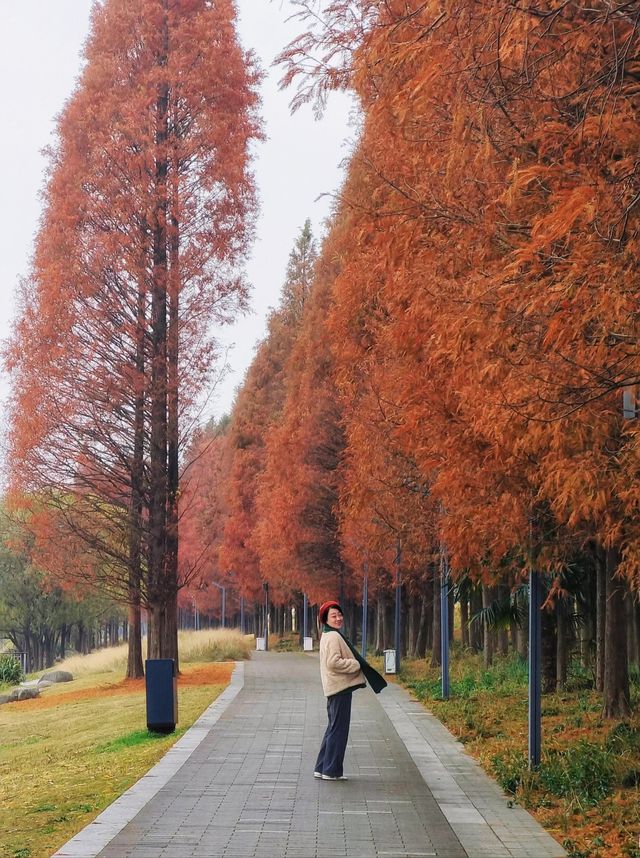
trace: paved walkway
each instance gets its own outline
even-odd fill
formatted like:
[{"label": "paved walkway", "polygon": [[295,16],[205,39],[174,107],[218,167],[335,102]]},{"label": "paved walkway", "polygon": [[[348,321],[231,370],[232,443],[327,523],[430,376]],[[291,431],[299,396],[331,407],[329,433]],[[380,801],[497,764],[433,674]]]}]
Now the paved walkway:
[{"label": "paved walkway", "polygon": [[92,823],[58,851],[54,858],[269,858],[558,858],[566,853],[522,808],[509,808],[503,794],[437,720],[432,717],[402,689],[392,684],[377,697],[368,690],[354,693],[351,735],[345,763],[347,782],[328,782],[312,778],[313,766],[326,721],[325,701],[321,694],[317,655],[256,653],[248,664],[237,666],[231,685],[160,763]]}]

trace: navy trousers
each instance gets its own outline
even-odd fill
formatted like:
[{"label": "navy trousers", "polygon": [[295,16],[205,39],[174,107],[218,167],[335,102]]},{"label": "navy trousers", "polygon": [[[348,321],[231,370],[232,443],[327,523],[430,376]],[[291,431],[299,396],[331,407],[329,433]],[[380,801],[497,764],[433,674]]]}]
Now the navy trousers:
[{"label": "navy trousers", "polygon": [[328,725],[325,732],[315,766],[315,771],[334,777],[339,777],[343,775],[343,764],[349,732],[351,712],[352,692],[327,697]]}]

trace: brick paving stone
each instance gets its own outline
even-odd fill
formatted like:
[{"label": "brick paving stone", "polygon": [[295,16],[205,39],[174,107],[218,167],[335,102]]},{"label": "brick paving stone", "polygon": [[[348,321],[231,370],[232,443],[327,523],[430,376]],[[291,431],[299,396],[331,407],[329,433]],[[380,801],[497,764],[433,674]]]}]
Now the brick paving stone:
[{"label": "brick paving stone", "polygon": [[505,796],[436,719],[393,683],[378,697],[367,690],[354,693],[351,735],[345,763],[347,782],[328,782],[313,778],[313,766],[326,721],[326,702],[321,693],[317,656],[310,654],[255,653],[250,662],[237,668],[231,685],[154,769],[52,858],[433,858],[559,858],[566,853],[522,808],[508,808]]}]

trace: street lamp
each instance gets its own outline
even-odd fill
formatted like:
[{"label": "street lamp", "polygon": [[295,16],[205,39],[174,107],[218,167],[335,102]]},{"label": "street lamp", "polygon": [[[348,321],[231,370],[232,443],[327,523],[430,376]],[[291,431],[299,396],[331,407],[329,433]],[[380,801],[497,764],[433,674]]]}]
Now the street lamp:
[{"label": "street lamp", "polygon": [[363,585],[362,608],[362,635],[361,654],[363,659],[366,659],[367,641],[368,600],[368,561],[365,560],[364,565],[364,578]]},{"label": "street lamp", "polygon": [[211,581],[211,583],[221,591],[221,627],[224,628],[226,627],[226,590],[225,586],[218,584],[217,582]]},{"label": "street lamp", "polygon": [[265,595],[264,616],[264,629],[265,651],[268,651],[269,644],[268,640],[269,634],[269,586],[267,582],[263,582],[263,587]]},{"label": "street lamp", "polygon": [[401,651],[401,630],[400,626],[401,620],[401,576],[400,572],[401,560],[401,545],[400,538],[397,539],[397,551],[395,560],[396,564],[395,623],[395,665],[396,673],[400,673]]},{"label": "street lamp", "polygon": [[440,549],[440,573],[441,577],[440,588],[440,618],[441,622],[440,626],[441,638],[441,693],[444,700],[449,700],[449,594],[450,582],[447,552],[445,546],[441,544]]},{"label": "street lamp", "polygon": [[530,770],[540,765],[541,755],[541,598],[540,575],[534,567],[533,518],[531,517],[529,527],[529,630],[528,659],[529,674],[528,681],[528,757]]},{"label": "street lamp", "polygon": [[308,598],[306,592],[303,595],[303,642],[308,636]]}]

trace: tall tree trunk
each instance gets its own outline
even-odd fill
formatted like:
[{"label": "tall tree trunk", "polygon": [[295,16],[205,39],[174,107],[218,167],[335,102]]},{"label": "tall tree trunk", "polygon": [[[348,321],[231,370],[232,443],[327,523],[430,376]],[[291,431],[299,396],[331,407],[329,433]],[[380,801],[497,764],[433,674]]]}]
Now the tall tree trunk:
[{"label": "tall tree trunk", "polygon": [[522,621],[521,625],[516,628],[516,649],[521,658],[526,659],[528,654],[528,617],[524,617]]},{"label": "tall tree trunk", "polygon": [[128,639],[127,678],[139,678],[144,675],[142,653],[141,622],[141,609],[139,601],[136,603],[130,603],[128,607],[128,620],[129,634]]},{"label": "tall tree trunk", "polygon": [[606,550],[606,594],[607,604],[605,638],[605,658],[602,718],[626,718],[631,714],[628,663],[625,600],[626,587],[624,581],[616,576],[619,560],[619,552],[615,547]]},{"label": "tall tree trunk", "polygon": [[565,686],[567,678],[568,656],[567,625],[566,619],[567,605],[566,600],[559,598],[556,601],[556,690],[561,691]]},{"label": "tall tree trunk", "polygon": [[407,624],[406,622],[408,639],[407,654],[411,657],[415,648],[416,626],[416,613],[417,601],[414,596],[407,592]]},{"label": "tall tree trunk", "polygon": [[631,605],[632,623],[634,630],[634,646],[630,656],[630,661],[637,666],[640,666],[640,601],[638,595],[634,593],[629,593],[629,598]]},{"label": "tall tree trunk", "polygon": [[460,598],[461,639],[462,649],[468,649],[470,646],[469,612],[469,602],[467,594],[463,592]]},{"label": "tall tree trunk", "polygon": [[583,616],[583,621],[580,627],[580,658],[582,666],[586,669],[590,668],[593,663],[593,654],[592,645],[594,641],[595,617],[595,585],[594,576],[589,575],[586,582],[584,602],[582,606]]},{"label": "tall tree trunk", "polygon": [[483,624],[475,618],[482,609],[483,604],[482,599],[482,590],[481,585],[474,584],[470,596],[470,611],[471,615],[470,636],[470,643],[471,647],[474,652],[480,652],[483,648]]},{"label": "tall tree trunk", "polygon": [[422,593],[420,600],[420,613],[414,650],[413,657],[417,659],[425,658],[427,635],[428,598],[426,593]]},{"label": "tall tree trunk", "polygon": [[[503,656],[507,656],[508,652],[508,629],[505,627],[500,627],[497,633],[497,646],[499,653]],[[510,600],[510,588],[504,584],[500,584],[496,589],[496,596],[501,602]]]},{"label": "tall tree trunk", "polygon": [[392,649],[395,645],[395,588],[394,591],[394,598],[386,602],[385,609],[384,635],[385,649]]},{"label": "tall tree trunk", "polygon": [[304,630],[304,620],[303,616],[304,610],[304,603],[303,594],[297,593],[295,605],[296,609],[296,628],[298,635],[299,645],[302,649],[303,644]]},{"label": "tall tree trunk", "polygon": [[542,693],[551,693],[555,690],[556,684],[556,658],[557,652],[556,615],[554,610],[546,609],[542,611],[541,622],[541,667]]},{"label": "tall tree trunk", "polygon": [[153,251],[151,305],[151,409],[149,487],[149,575],[148,596],[150,604],[149,617],[148,651],[150,658],[177,657],[177,652],[167,646],[172,639],[171,613],[174,608],[171,587],[167,586],[165,558],[167,527],[167,493],[168,489],[167,462],[167,295],[168,286],[167,235],[168,112],[169,90],[165,75],[168,57],[168,33],[167,0],[162,0],[163,18],[163,46],[158,61],[160,77],[156,102],[156,116],[155,207],[153,215]]},{"label": "tall tree trunk", "polygon": [[354,641],[354,646],[358,638],[358,630],[359,626],[358,619],[359,614],[358,611],[358,605],[354,599],[348,599],[347,608],[349,620],[349,624],[350,640]]},{"label": "tall tree trunk", "polygon": [[607,605],[606,583],[607,579],[606,566],[606,558],[604,550],[599,544],[596,548],[596,567],[597,585],[596,608],[596,691],[604,692],[605,648],[605,636]]},{"label": "tall tree trunk", "polygon": [[169,250],[169,293],[167,349],[167,509],[165,575],[167,594],[167,623],[166,630],[168,651],[173,651],[177,669],[179,665],[177,627],[178,573],[179,529],[178,520],[179,468],[179,306],[180,284],[179,251],[178,190],[178,171],[177,156],[174,152],[171,174],[171,214],[168,238]]},{"label": "tall tree trunk", "polygon": [[640,643],[638,639],[637,603],[635,594],[629,589],[627,589],[625,600],[627,632],[628,661],[630,665],[639,663],[638,655],[638,651]]},{"label": "tall tree trunk", "polygon": [[448,595],[447,602],[449,625],[448,623],[449,640],[449,644],[452,645],[454,641],[455,631],[455,603],[454,590],[450,578],[448,578]]},{"label": "tall tree trunk", "polygon": [[430,667],[436,667],[441,665],[441,580],[437,570],[434,569],[433,580],[433,615],[431,649],[431,656]]},{"label": "tall tree trunk", "polygon": [[[136,348],[136,367],[134,387],[134,435],[133,456],[130,468],[131,492],[129,530],[128,608],[129,624],[127,668],[126,674],[127,678],[141,678],[144,674],[142,652],[141,621],[141,600],[143,537],[143,511],[144,503],[145,373],[146,291],[145,276],[141,274],[138,285],[137,303]],[[146,232],[144,228],[141,232],[141,246],[145,248]],[[142,253],[140,264],[141,271],[144,271],[144,261],[146,254]]]},{"label": "tall tree trunk", "polygon": [[426,657],[431,645],[433,632],[433,611],[434,589],[434,572],[432,568],[427,575],[424,586],[426,601],[425,630],[425,634],[422,657]]},{"label": "tall tree trunk", "polygon": [[[490,628],[485,620],[483,624],[484,644],[483,657],[483,661],[485,669],[489,668],[493,662],[495,651],[495,632]],[[495,597],[495,588],[482,583],[482,603],[483,609],[487,609]]]},{"label": "tall tree trunk", "polygon": [[379,595],[376,601],[375,622],[375,642],[374,649],[376,653],[380,654],[384,648],[383,622],[384,612],[384,605],[383,596]]}]

